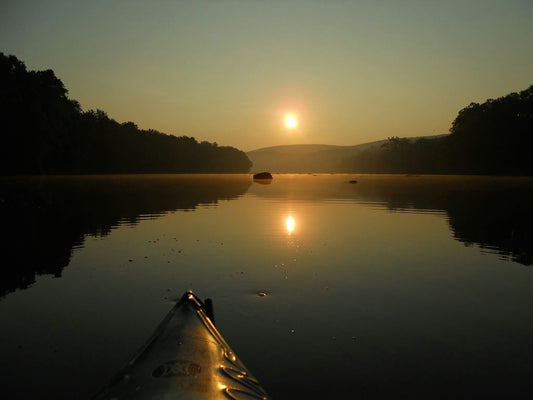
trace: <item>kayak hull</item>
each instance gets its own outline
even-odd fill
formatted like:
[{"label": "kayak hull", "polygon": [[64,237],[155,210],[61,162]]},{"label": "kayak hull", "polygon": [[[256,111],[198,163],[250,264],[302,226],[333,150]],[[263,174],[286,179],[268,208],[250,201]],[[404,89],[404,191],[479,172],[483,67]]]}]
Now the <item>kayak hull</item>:
[{"label": "kayak hull", "polygon": [[269,399],[268,394],[238,358],[213,324],[205,305],[189,290],[171,310],[151,337],[124,369],[97,395],[94,399],[169,399],[197,399],[234,399],[238,400],[255,399]]}]

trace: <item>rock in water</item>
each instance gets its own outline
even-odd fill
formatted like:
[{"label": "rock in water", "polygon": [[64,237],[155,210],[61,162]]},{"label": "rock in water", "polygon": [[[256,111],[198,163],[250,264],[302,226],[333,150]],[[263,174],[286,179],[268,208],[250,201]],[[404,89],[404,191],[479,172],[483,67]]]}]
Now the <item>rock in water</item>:
[{"label": "rock in water", "polygon": [[260,179],[258,180],[264,179],[262,180],[269,179],[273,179],[271,173],[267,172],[262,172],[253,175],[253,179]]}]

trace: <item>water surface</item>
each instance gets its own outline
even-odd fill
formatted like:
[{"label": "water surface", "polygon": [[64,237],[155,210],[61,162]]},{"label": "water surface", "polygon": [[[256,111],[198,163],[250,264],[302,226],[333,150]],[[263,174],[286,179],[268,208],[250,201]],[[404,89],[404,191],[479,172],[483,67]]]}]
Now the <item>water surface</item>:
[{"label": "water surface", "polygon": [[185,290],[192,289],[201,297],[213,297],[218,328],[243,361],[261,381],[274,398],[328,398],[340,393],[361,398],[481,398],[517,395],[522,390],[531,390],[530,377],[533,372],[533,323],[530,316],[533,303],[533,210],[533,179],[523,178],[338,175],[275,175],[270,185],[254,183],[248,175],[143,175],[139,176],[4,178],[0,181],[0,206],[8,239],[2,242],[3,263],[0,290],[0,341],[1,385],[27,399],[37,394],[46,398],[88,398],[131,357]]}]

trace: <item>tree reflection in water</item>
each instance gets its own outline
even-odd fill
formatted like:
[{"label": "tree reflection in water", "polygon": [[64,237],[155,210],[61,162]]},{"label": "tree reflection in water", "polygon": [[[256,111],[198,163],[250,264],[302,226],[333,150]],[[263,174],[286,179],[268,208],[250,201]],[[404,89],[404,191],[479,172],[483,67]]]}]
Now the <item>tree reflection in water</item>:
[{"label": "tree reflection in water", "polygon": [[35,282],[36,275],[49,274],[59,277],[70,261],[73,249],[82,245],[86,236],[107,236],[113,227],[125,222],[133,226],[146,216],[157,216],[173,210],[193,210],[200,204],[216,204],[219,200],[234,199],[246,192],[251,183],[248,175],[113,175],[109,176],[92,176],[12,178],[2,178],[0,189],[0,205],[3,229],[6,237],[0,246],[3,261],[0,297],[19,288],[23,289]]},{"label": "tree reflection in water", "polygon": [[[87,176],[27,178],[2,178],[0,189],[0,207],[5,237],[0,246],[3,261],[0,297],[19,288],[26,288],[34,282],[36,275],[45,274],[59,276],[70,261],[73,249],[82,245],[86,236],[107,236],[113,227],[125,222],[134,225],[147,216],[157,216],[173,210],[193,210],[200,204],[215,204],[220,200],[235,199],[250,190],[260,197],[321,201],[335,199],[374,204],[389,210],[411,212],[446,212],[453,237],[467,245],[478,245],[482,250],[497,253],[503,257],[524,265],[533,265],[533,178],[437,176],[380,176],[362,175],[357,177],[358,185],[348,185],[345,177],[337,175],[278,177],[271,186],[255,185],[250,189],[252,181],[249,175],[115,175],[111,176]],[[294,230],[294,220],[286,219],[287,232]],[[291,182],[277,183],[289,178]]]}]

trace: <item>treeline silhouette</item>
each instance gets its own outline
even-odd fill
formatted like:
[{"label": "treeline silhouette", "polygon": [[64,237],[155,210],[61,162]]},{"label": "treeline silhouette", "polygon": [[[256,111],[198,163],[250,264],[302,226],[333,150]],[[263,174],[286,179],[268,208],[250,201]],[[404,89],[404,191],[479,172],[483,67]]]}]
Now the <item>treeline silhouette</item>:
[{"label": "treeline silhouette", "polygon": [[378,149],[365,150],[343,160],[340,169],[344,171],[366,173],[411,173],[456,174],[509,175],[533,175],[533,159],[530,152],[533,147],[533,85],[526,90],[496,99],[490,99],[482,104],[473,103],[461,110],[451,126],[450,135],[429,139],[410,140],[406,138],[392,137]]},{"label": "treeline silhouette", "polygon": [[0,117],[2,132],[0,151],[0,175],[40,174],[86,174],[109,173],[243,173],[249,171],[252,164],[244,152],[232,147],[219,146],[215,143],[199,142],[194,137],[178,137],[153,130],[140,130],[133,122],[119,123],[100,110],[83,112],[78,102],[68,98],[68,91],[52,70],[40,71],[28,71],[24,63],[15,57],[0,54]]}]

